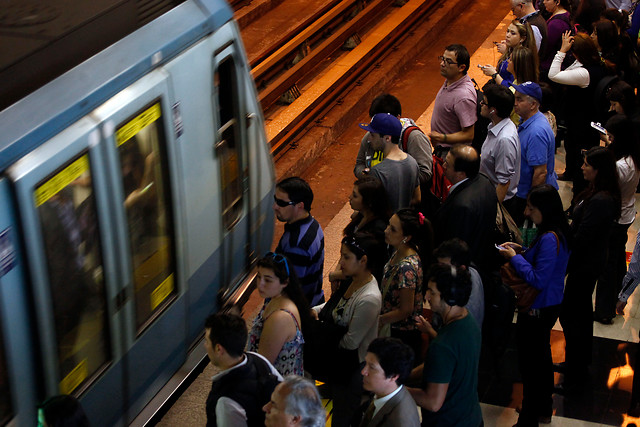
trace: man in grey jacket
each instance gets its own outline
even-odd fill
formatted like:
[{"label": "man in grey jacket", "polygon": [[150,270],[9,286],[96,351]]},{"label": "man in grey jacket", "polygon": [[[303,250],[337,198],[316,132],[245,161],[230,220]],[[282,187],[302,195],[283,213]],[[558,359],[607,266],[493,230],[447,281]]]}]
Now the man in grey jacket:
[{"label": "man in grey jacket", "polygon": [[387,337],[374,339],[369,346],[365,359],[365,365],[362,370],[364,390],[374,392],[374,398],[366,411],[360,427],[378,427],[389,426],[417,427],[420,425],[416,403],[403,385],[412,370],[414,356],[412,349],[396,338]]}]

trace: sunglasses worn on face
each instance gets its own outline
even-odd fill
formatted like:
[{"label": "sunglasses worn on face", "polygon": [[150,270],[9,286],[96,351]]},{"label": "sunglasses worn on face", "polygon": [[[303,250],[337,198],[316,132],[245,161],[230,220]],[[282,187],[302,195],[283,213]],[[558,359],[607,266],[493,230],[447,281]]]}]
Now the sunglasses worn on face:
[{"label": "sunglasses worn on face", "polygon": [[274,202],[280,207],[284,207],[292,205],[294,205],[297,203],[294,201],[287,201],[280,199],[278,199],[274,194]]},{"label": "sunglasses worn on face", "polygon": [[284,263],[284,265],[288,278],[290,275],[290,273],[287,260],[283,255],[272,252],[268,252],[264,257],[271,258],[277,263],[280,264]]}]

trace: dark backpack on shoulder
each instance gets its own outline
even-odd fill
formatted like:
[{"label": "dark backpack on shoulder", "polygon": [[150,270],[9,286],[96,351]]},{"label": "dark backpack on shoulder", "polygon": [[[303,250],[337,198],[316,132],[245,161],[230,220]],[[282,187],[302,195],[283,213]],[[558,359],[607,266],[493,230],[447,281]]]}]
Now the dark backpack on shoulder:
[{"label": "dark backpack on shoulder", "polygon": [[474,85],[476,91],[477,99],[477,109],[476,111],[477,119],[474,125],[474,137],[471,144],[476,150],[480,154],[482,146],[488,134],[488,126],[490,123],[490,119],[483,117],[480,112],[481,108],[481,103],[484,99],[483,93],[480,88],[475,79],[471,79]]}]

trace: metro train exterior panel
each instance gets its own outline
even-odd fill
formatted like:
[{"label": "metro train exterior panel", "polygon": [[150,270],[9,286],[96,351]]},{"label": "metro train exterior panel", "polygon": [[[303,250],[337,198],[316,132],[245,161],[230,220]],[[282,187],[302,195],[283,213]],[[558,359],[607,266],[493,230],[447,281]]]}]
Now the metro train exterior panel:
[{"label": "metro train exterior panel", "polygon": [[251,265],[258,255],[270,249],[273,232],[272,198],[275,171],[264,131],[264,122],[239,32],[228,4],[221,0],[188,0],[1,112],[0,117],[0,425],[36,425],[36,404],[58,393],[77,395],[94,426],[140,424],[140,413],[154,412],[148,405],[170,392],[188,360],[202,359],[201,341],[204,317],[237,297],[251,279]]}]

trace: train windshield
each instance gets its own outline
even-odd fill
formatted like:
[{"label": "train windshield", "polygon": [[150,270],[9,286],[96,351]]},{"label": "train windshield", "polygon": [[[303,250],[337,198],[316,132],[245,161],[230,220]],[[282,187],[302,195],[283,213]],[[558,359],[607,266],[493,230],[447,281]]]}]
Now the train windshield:
[{"label": "train windshield", "polygon": [[124,204],[128,225],[135,292],[136,324],[139,332],[144,329],[163,308],[167,306],[176,294],[175,277],[175,265],[173,253],[173,228],[166,157],[163,148],[165,144],[161,105],[159,101],[149,106],[125,123],[116,131],[116,142],[118,146],[124,193]]},{"label": "train windshield", "polygon": [[83,154],[46,179],[35,189],[34,198],[43,232],[54,317],[60,379],[59,389],[62,394],[70,394],[108,362],[110,351],[103,270],[95,202],[88,154]]}]

